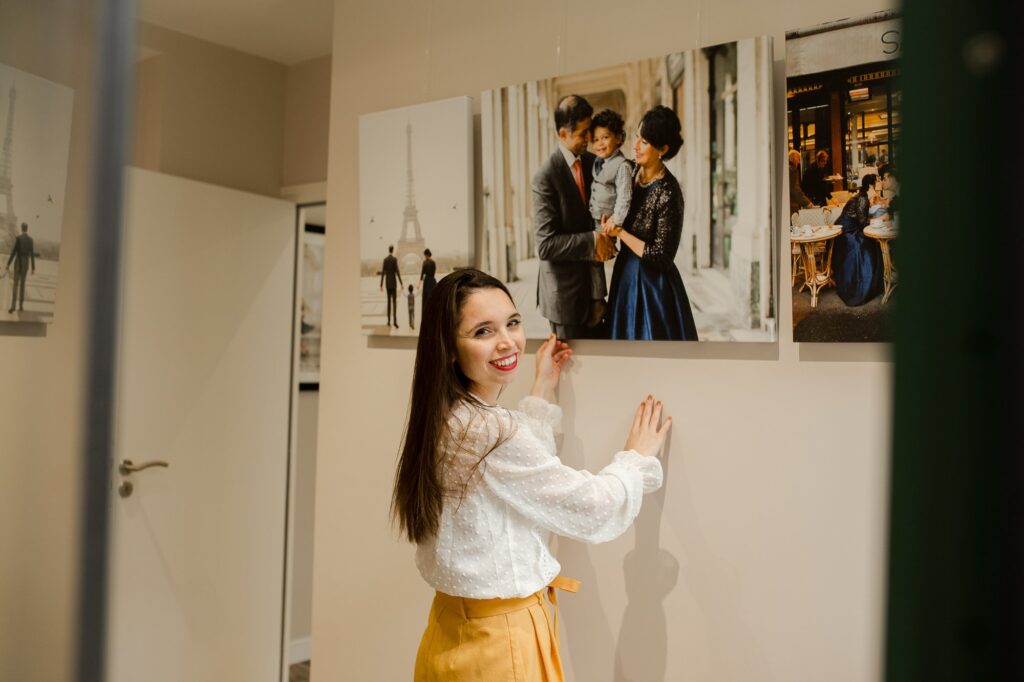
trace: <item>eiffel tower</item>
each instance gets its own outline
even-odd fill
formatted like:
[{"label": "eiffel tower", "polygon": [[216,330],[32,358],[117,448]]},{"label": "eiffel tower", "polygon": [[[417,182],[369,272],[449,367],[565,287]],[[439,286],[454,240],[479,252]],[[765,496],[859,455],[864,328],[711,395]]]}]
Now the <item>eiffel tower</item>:
[{"label": "eiffel tower", "polygon": [[16,96],[16,90],[13,82],[9,92],[9,104],[3,148],[0,154],[0,203],[0,243],[4,248],[13,242],[17,234],[17,220],[14,210],[12,172],[13,130]]},{"label": "eiffel tower", "polygon": [[[422,259],[422,255],[425,245],[421,232],[415,200],[412,164],[412,134],[411,121],[406,125],[407,141],[407,197],[403,217],[401,236],[398,242],[396,257],[401,265],[407,255],[415,255],[417,266]],[[408,235],[410,226],[414,229],[414,237]]]}]

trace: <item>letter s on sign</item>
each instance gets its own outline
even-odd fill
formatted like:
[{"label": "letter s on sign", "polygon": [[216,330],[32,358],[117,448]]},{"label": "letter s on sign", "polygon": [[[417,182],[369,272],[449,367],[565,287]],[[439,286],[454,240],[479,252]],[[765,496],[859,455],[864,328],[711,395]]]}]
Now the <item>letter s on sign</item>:
[{"label": "letter s on sign", "polygon": [[889,55],[900,51],[901,47],[899,37],[899,31],[895,30],[888,30],[881,35],[881,42],[885,45],[892,46],[888,49],[883,50],[883,53]]}]

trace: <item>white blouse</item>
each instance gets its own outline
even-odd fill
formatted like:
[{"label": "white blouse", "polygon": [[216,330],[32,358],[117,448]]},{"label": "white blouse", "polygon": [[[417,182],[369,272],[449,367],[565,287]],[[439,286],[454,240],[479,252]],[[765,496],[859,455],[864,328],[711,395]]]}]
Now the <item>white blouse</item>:
[{"label": "white blouse", "polygon": [[[445,450],[440,477],[446,493],[437,535],[417,546],[416,563],[423,578],[436,590],[455,596],[474,598],[507,598],[528,596],[546,586],[560,572],[560,565],[547,547],[550,532],[588,543],[608,542],[625,532],[640,511],[643,494],[656,490],[662,485],[662,468],[659,459],[628,450],[617,453],[612,462],[596,475],[563,465],[556,454],[553,428],[561,424],[561,408],[540,398],[527,396],[520,403],[518,412],[495,407],[459,404],[449,421],[454,440]],[[504,440],[481,460],[500,438]]]}]

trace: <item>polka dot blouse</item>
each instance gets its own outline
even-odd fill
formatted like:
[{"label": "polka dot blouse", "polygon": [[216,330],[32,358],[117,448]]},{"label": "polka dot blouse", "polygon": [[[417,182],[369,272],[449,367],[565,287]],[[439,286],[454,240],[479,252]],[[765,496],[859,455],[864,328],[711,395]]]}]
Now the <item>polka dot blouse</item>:
[{"label": "polka dot blouse", "polygon": [[562,409],[540,398],[527,396],[519,405],[519,411],[462,403],[449,419],[451,438],[445,449],[441,475],[446,494],[437,536],[417,546],[416,561],[420,573],[433,588],[451,595],[472,598],[506,598],[527,596],[546,586],[561,570],[547,546],[550,532],[587,543],[608,542],[625,532],[640,511],[643,494],[659,489],[663,480],[660,460],[629,450],[616,453],[611,463],[596,474],[568,467],[561,462],[555,450],[554,429],[560,425]]}]

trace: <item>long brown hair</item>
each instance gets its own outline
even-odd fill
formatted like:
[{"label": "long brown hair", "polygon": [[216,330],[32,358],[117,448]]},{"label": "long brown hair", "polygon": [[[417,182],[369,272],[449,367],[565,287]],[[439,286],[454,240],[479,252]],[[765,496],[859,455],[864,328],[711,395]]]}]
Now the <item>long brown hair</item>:
[{"label": "long brown hair", "polygon": [[429,296],[423,313],[414,368],[410,411],[396,472],[390,511],[400,530],[412,542],[419,543],[435,535],[438,529],[445,493],[440,474],[445,443],[452,439],[448,424],[453,409],[461,400],[475,405],[483,404],[468,392],[469,381],[457,364],[456,333],[461,320],[462,307],[467,297],[479,289],[501,289],[512,299],[511,295],[501,281],[478,270],[466,268],[456,270],[439,281]]}]

